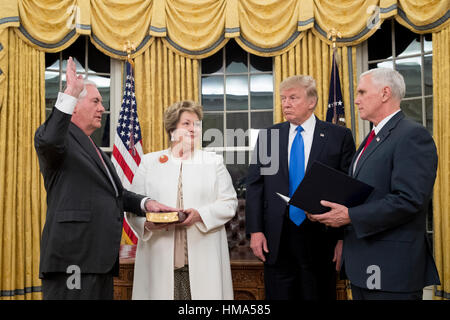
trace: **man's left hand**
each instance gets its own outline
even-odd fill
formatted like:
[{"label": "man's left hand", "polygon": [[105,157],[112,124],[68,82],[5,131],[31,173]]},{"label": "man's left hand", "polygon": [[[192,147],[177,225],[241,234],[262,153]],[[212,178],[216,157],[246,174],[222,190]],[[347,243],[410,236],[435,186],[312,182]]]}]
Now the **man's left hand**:
[{"label": "man's left hand", "polygon": [[324,224],[331,227],[340,227],[347,224],[351,222],[348,212],[348,208],[342,205],[328,201],[322,200],[320,204],[326,207],[330,207],[331,209],[330,211],[323,214],[316,214],[314,215],[308,214],[308,218],[312,221],[316,221]]}]

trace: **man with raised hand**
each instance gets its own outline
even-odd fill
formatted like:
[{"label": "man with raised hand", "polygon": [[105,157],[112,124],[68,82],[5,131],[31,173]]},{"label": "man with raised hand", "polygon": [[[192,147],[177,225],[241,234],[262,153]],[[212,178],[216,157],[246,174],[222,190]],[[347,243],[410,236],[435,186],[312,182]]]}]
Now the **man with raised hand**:
[{"label": "man with raised hand", "polygon": [[47,213],[41,241],[40,274],[44,299],[113,299],[113,276],[118,274],[120,245],[124,210],[143,216],[146,211],[176,211],[147,197],[130,192],[124,189],[108,156],[96,146],[90,136],[97,129],[101,127],[101,117],[105,110],[102,104],[102,98],[94,83],[77,76],[75,62],[69,57],[66,73],[67,86],[64,93],[60,93],[50,116],[35,132],[35,145],[47,195]]}]

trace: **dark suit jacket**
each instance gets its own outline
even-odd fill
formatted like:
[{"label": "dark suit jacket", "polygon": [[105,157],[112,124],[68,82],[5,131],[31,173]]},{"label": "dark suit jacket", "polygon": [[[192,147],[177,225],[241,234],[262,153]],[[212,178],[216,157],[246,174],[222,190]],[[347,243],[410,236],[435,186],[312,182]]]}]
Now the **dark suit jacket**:
[{"label": "dark suit jacket", "polygon": [[40,276],[48,272],[65,272],[69,265],[76,265],[80,267],[81,273],[106,273],[112,270],[118,258],[122,230],[123,212],[128,211],[138,214],[142,214],[140,204],[143,197],[123,189],[122,185],[110,160],[104,153],[99,150],[113,178],[118,189],[118,196],[92,143],[82,130],[71,122],[71,115],[66,114],[54,108],[52,113],[45,123],[36,130],[35,137],[35,147],[38,155],[40,168],[47,193],[47,214],[41,240]]},{"label": "dark suit jacket", "polygon": [[[367,269],[371,266],[378,266],[380,271],[381,291],[408,292],[419,290],[428,285],[439,283],[439,279],[426,236],[425,219],[436,175],[437,165],[437,156],[435,144],[429,132],[422,126],[405,118],[404,113],[400,112],[387,122],[362,155],[353,174],[353,160],[348,173],[375,188],[373,192],[363,205],[348,209],[352,224],[346,228],[344,241],[343,258],[346,273],[352,284],[367,289],[367,280],[375,272]],[[364,140],[355,156],[357,156],[365,144]]]},{"label": "dark suit jacket", "polygon": [[[268,242],[269,252],[266,256],[266,264],[274,264],[277,258],[284,217],[287,209],[286,202],[279,197],[276,192],[285,195],[289,194],[288,145],[290,122],[285,122],[272,126],[266,130],[262,130],[258,138],[258,142],[252,157],[252,162],[257,162],[250,164],[247,178],[246,203],[246,233],[263,232]],[[355,150],[355,146],[352,135],[349,129],[321,121],[316,118],[316,123],[310,155],[308,160],[307,171],[315,160],[317,160],[340,171],[347,172]],[[308,251],[315,256],[310,258],[323,259],[331,261],[334,247],[339,236],[335,229],[326,227],[319,223],[313,223],[306,218],[301,227],[306,228],[313,237],[310,242],[311,246]],[[260,172],[277,162],[279,163],[279,167],[274,174],[265,175]],[[269,163],[260,155],[267,155],[273,158]],[[268,143],[260,143],[261,138]],[[259,147],[264,150],[259,151]]]}]

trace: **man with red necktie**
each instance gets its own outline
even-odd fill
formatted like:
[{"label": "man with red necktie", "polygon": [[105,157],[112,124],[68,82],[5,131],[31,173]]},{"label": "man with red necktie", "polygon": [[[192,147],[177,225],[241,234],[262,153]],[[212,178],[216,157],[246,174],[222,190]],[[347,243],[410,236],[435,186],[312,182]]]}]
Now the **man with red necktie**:
[{"label": "man with red necktie", "polygon": [[435,145],[431,135],[423,126],[406,118],[400,108],[400,103],[405,94],[405,83],[401,74],[393,69],[380,68],[371,70],[362,74],[358,85],[356,102],[362,119],[370,121],[375,125],[370,136],[363,141],[353,160],[349,170],[349,175],[376,188],[363,205],[350,208],[323,200],[322,205],[330,207],[331,211],[321,215],[309,215],[310,219],[334,227],[345,226],[342,263],[346,274],[351,282],[353,299],[362,300],[414,300],[421,299],[424,286],[441,283],[437,271],[426,235],[425,220],[436,176],[438,158]]}]

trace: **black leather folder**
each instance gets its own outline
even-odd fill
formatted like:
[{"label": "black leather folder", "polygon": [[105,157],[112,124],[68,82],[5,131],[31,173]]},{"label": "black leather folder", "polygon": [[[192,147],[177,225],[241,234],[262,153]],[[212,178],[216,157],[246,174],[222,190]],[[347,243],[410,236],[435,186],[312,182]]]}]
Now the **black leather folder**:
[{"label": "black leather folder", "polygon": [[305,176],[289,201],[289,203],[306,211],[312,214],[323,214],[331,209],[320,204],[321,199],[341,204],[347,207],[353,207],[362,204],[370,195],[374,188],[367,184],[351,177],[346,174],[317,161],[315,161],[312,165],[309,171],[306,172]]}]

